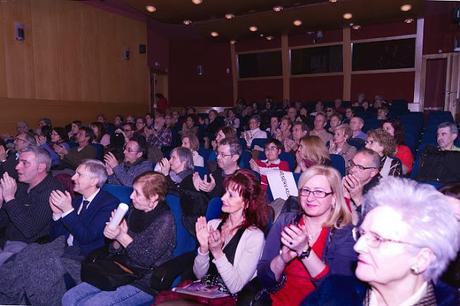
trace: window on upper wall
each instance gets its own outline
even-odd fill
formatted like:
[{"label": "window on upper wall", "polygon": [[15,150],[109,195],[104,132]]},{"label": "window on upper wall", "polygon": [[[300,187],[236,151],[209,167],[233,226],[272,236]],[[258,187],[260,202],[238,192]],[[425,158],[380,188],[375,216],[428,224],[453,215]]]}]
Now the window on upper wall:
[{"label": "window on upper wall", "polygon": [[414,68],[415,62],[415,38],[410,38],[406,39],[403,39],[380,41],[357,43],[353,43],[352,68],[353,71],[377,70],[391,69]]},{"label": "window on upper wall", "polygon": [[239,77],[242,78],[265,77],[272,76],[282,76],[282,66],[281,51],[270,51],[268,52],[251,53],[239,54],[238,59]]},{"label": "window on upper wall", "polygon": [[334,45],[330,46],[314,47],[309,48],[293,49],[290,50],[291,56],[291,74],[294,75],[309,74],[342,72],[343,68],[342,45]]}]

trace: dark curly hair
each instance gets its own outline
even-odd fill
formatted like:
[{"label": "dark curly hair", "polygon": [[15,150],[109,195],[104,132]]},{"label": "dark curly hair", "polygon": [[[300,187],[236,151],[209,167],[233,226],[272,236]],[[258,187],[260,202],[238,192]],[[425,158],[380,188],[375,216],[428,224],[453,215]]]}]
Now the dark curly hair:
[{"label": "dark curly hair", "polygon": [[387,119],[389,120],[385,120],[382,125],[383,127],[383,124],[388,123],[393,127],[394,131],[394,138],[396,142],[397,145],[403,145],[405,144],[404,137],[404,128],[400,121],[397,119]]}]

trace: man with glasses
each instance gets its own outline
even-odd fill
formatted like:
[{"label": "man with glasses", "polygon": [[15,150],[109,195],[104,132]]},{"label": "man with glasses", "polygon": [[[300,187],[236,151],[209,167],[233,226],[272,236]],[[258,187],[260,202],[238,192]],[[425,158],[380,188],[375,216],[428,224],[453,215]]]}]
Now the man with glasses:
[{"label": "man with glasses", "polygon": [[380,159],[379,155],[373,151],[368,149],[362,149],[355,154],[355,155],[349,162],[347,170],[347,174],[342,180],[345,197],[350,200],[357,212],[361,212],[361,206],[364,194],[366,194],[370,189],[378,184],[381,177],[379,173]]},{"label": "man with glasses", "polygon": [[217,158],[218,168],[209,175],[209,180],[206,174],[203,180],[201,179],[198,173],[194,173],[193,178],[193,182],[196,189],[207,193],[209,198],[220,197],[224,194],[225,190],[223,184],[224,178],[236,172],[239,168],[238,161],[242,153],[241,145],[238,139],[234,137],[228,137],[221,140],[219,143],[217,151]]},{"label": "man with glasses", "polygon": [[17,181],[5,172],[0,180],[0,229],[3,229],[3,234],[0,236],[3,246],[0,252],[0,265],[14,254],[22,250],[27,244],[41,240],[49,235],[50,228],[52,221],[52,213],[48,202],[50,194],[53,190],[64,190],[62,186],[54,177],[49,174],[51,164],[51,160],[48,153],[44,150],[35,146],[30,146],[21,150],[16,168],[18,175]]},{"label": "man with glasses", "polygon": [[152,171],[153,165],[151,161],[145,159],[147,148],[146,139],[141,135],[135,135],[125,146],[123,151],[124,157],[124,161],[120,164],[115,156],[110,152],[104,156],[104,160],[109,177],[108,178],[108,183],[112,184],[121,185],[132,187],[133,182],[136,177],[148,171]]},{"label": "man with glasses", "polygon": [[18,165],[19,152],[25,148],[29,146],[36,146],[37,144],[34,136],[30,133],[26,132],[23,132],[16,135],[14,142],[14,151],[9,154],[5,151],[1,157],[0,155],[0,160],[2,163],[2,167],[0,175],[2,175],[6,172],[13,178],[16,180],[18,179],[18,175],[16,170],[16,166]]}]

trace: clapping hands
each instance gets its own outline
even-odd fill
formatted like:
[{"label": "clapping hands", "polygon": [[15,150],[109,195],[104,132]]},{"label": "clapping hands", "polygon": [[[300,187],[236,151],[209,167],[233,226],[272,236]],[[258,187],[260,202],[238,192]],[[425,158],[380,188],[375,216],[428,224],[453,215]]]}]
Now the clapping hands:
[{"label": "clapping hands", "polygon": [[212,174],[209,175],[210,180],[208,183],[208,177],[209,176],[205,175],[203,180],[197,172],[196,171],[193,175],[193,182],[194,186],[197,191],[210,192],[215,188],[216,184],[215,180]]}]

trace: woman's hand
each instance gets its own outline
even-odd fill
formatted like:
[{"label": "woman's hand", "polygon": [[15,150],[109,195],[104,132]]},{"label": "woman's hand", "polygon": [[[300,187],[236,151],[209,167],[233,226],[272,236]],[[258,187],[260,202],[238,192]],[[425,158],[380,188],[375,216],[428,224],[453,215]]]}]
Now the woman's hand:
[{"label": "woman's hand", "polygon": [[112,211],[111,216],[109,220],[109,222],[107,222],[104,231],[104,236],[112,240],[116,240],[117,236],[120,234],[121,230],[120,225],[117,225],[115,228],[109,227],[109,225],[113,218],[116,212],[116,209]]},{"label": "woman's hand", "polygon": [[260,173],[260,169],[255,160],[253,159],[252,158],[249,162],[249,164],[252,170],[258,173]]},{"label": "woman's hand", "polygon": [[170,164],[168,159],[164,158],[163,158],[159,161],[160,165],[160,171],[163,175],[168,176],[170,171]]},{"label": "woman's hand", "polygon": [[283,245],[280,252],[280,257],[284,263],[284,264],[288,264],[291,260],[297,257],[297,253],[294,251],[293,251],[284,245]]},{"label": "woman's hand", "polygon": [[207,226],[206,218],[204,217],[199,217],[195,225],[196,234],[198,241],[200,245],[200,252],[204,254],[208,252],[209,250],[208,242],[209,240],[209,234]]},{"label": "woman's hand", "polygon": [[285,226],[281,234],[281,240],[282,244],[297,254],[301,253],[306,247],[309,243],[309,236],[307,231],[306,226],[300,227],[294,224],[289,224],[291,225]]},{"label": "woman's hand", "polygon": [[218,259],[224,255],[223,250],[222,250],[224,242],[221,233],[217,230],[211,230],[209,233],[209,249],[213,255],[215,259]]}]

